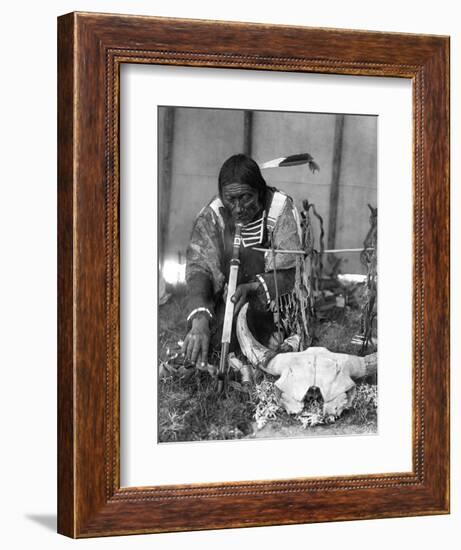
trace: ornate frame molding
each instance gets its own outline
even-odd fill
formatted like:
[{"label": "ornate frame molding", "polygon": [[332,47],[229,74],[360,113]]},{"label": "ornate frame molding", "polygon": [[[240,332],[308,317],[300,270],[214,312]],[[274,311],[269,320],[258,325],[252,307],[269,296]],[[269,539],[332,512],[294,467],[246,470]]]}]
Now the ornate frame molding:
[{"label": "ornate frame molding", "polygon": [[[59,532],[74,537],[279,524],[447,513],[449,498],[449,278],[449,39],[442,37],[141,17],[74,13],[59,18],[59,161],[58,165],[59,275],[59,363],[58,367],[59,415]],[[119,272],[119,104],[121,63],[135,63],[400,77],[413,80],[414,128],[413,422],[413,471],[393,474],[154,487],[120,487]]]}]

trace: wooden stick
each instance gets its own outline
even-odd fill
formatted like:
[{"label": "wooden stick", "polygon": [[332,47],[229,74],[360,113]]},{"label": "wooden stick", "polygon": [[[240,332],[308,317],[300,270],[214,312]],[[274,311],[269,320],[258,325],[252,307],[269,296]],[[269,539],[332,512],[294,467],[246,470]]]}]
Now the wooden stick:
[{"label": "wooden stick", "polygon": [[[306,251],[300,250],[294,250],[276,249],[272,251],[271,249],[262,248],[258,247],[254,247],[253,250],[264,252],[272,252],[280,254],[292,254],[307,255]],[[361,248],[352,248],[348,249],[327,249],[322,252],[325,253],[336,253],[361,252],[364,250],[374,250],[374,248],[369,248],[365,249]]]}]

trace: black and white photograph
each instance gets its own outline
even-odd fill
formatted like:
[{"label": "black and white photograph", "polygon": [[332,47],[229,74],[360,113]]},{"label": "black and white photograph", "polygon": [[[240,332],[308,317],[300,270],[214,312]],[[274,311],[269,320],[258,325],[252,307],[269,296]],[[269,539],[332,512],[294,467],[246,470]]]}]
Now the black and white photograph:
[{"label": "black and white photograph", "polygon": [[158,405],[158,443],[172,442],[376,434],[378,429],[378,350],[377,285],[378,281],[377,126],[380,118],[372,113],[322,113],[208,108],[167,105],[158,107]]}]

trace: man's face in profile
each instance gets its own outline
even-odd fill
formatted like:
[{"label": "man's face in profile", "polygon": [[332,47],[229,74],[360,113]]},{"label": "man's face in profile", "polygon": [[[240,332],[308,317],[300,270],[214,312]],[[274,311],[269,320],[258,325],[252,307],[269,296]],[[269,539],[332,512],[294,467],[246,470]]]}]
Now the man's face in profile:
[{"label": "man's face in profile", "polygon": [[248,185],[236,182],[228,184],[223,187],[221,198],[224,206],[231,215],[233,222],[245,225],[251,222],[261,212],[262,205],[259,199],[259,192]]}]

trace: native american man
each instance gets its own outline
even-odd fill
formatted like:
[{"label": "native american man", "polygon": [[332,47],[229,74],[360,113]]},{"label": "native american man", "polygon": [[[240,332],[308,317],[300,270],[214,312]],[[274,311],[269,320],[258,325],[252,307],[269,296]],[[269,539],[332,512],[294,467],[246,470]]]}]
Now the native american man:
[{"label": "native american man", "polygon": [[[225,161],[220,171],[218,181],[219,195],[203,208],[195,220],[187,253],[186,278],[188,290],[188,302],[187,319],[189,329],[184,341],[183,347],[186,357],[194,363],[207,363],[209,347],[217,347],[220,342],[225,305],[225,299],[235,224],[243,223],[238,285],[232,300],[235,304],[235,317],[245,302],[249,302],[247,318],[249,328],[259,341],[266,344],[275,330],[273,309],[276,292],[280,298],[292,292],[295,279],[296,256],[289,254],[275,254],[275,272],[273,253],[254,251],[254,247],[294,250],[300,250],[300,234],[298,214],[289,196],[267,185],[256,162],[248,156],[237,154]],[[231,349],[238,345],[234,329]]]}]

